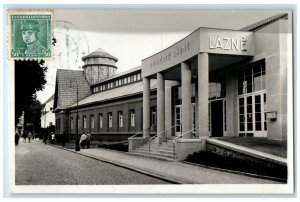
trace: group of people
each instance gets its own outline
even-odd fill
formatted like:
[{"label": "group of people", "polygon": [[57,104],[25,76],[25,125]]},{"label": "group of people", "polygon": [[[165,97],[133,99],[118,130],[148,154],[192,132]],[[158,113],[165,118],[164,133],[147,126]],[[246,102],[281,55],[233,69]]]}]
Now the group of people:
[{"label": "group of people", "polygon": [[32,138],[33,138],[33,135],[31,131],[24,131],[23,134],[20,134],[20,133],[18,130],[15,135],[15,145],[18,145],[19,144],[19,140],[21,136],[23,138],[23,142],[26,143],[27,141],[28,138],[28,143],[30,143]]},{"label": "group of people", "polygon": [[84,131],[83,134],[81,136],[79,143],[82,148],[84,148],[86,145],[88,149],[90,147],[90,143],[92,138],[91,134],[88,130],[86,135]]}]

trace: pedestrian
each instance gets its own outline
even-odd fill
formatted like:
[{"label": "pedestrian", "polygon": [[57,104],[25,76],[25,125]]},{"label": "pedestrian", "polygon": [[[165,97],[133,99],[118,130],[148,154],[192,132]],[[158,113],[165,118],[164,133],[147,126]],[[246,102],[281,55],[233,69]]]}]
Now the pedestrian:
[{"label": "pedestrian", "polygon": [[30,143],[32,136],[32,134],[30,130],[28,133],[28,143]]},{"label": "pedestrian", "polygon": [[65,131],[64,131],[62,135],[62,145],[64,148],[67,140],[67,135]]},{"label": "pedestrian", "polygon": [[86,135],[87,137],[86,141],[87,147],[88,149],[90,147],[90,143],[92,138],[92,135],[91,134],[88,130]]},{"label": "pedestrian", "polygon": [[87,137],[85,133],[83,131],[83,135],[82,133],[79,143],[82,147],[83,149],[85,147],[86,143],[86,141]]},{"label": "pedestrian", "polygon": [[50,136],[51,140],[52,145],[53,144],[55,140],[55,135],[52,131]]},{"label": "pedestrian", "polygon": [[48,137],[47,133],[45,132],[43,136],[43,140],[44,144],[46,144]]},{"label": "pedestrian", "polygon": [[23,142],[26,143],[27,137],[27,131],[24,131],[23,134]]},{"label": "pedestrian", "polygon": [[15,145],[17,146],[19,144],[19,140],[20,136],[18,130],[15,135]]}]

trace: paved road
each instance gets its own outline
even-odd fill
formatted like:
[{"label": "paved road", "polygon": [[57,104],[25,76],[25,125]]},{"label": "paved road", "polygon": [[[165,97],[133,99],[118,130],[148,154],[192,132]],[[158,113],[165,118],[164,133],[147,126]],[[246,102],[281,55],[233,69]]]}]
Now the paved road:
[{"label": "paved road", "polygon": [[33,141],[30,143],[23,143],[21,139],[19,144],[16,148],[16,152],[15,156],[16,162],[16,185],[100,185],[105,184],[110,185],[115,184],[121,185],[134,184],[167,184],[167,182],[130,170],[106,163],[86,157],[67,151],[56,148],[39,142]]}]

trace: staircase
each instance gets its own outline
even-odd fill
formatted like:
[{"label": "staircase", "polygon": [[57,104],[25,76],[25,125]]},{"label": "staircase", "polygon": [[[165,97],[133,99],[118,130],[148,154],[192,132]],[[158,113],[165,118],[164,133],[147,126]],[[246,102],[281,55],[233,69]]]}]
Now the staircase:
[{"label": "staircase", "polygon": [[137,148],[132,152],[130,153],[133,154],[142,156],[146,157],[145,156],[152,158],[167,160],[172,160],[172,161],[176,160],[176,154],[174,150],[173,152],[173,140],[171,139],[166,142],[162,142],[161,145],[154,141],[150,142],[150,155],[149,152],[149,143],[146,143]]}]

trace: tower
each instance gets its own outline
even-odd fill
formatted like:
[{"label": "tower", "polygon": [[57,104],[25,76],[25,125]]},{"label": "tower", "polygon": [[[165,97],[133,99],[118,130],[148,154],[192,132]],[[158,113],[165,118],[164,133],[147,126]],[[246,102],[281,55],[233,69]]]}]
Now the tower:
[{"label": "tower", "polygon": [[85,63],[82,68],[83,68],[85,76],[90,86],[91,85],[100,82],[100,81],[105,79],[114,75],[117,69],[118,68],[114,65],[118,60],[117,58],[111,55],[100,48],[95,51],[87,55],[82,58],[83,62]]}]

